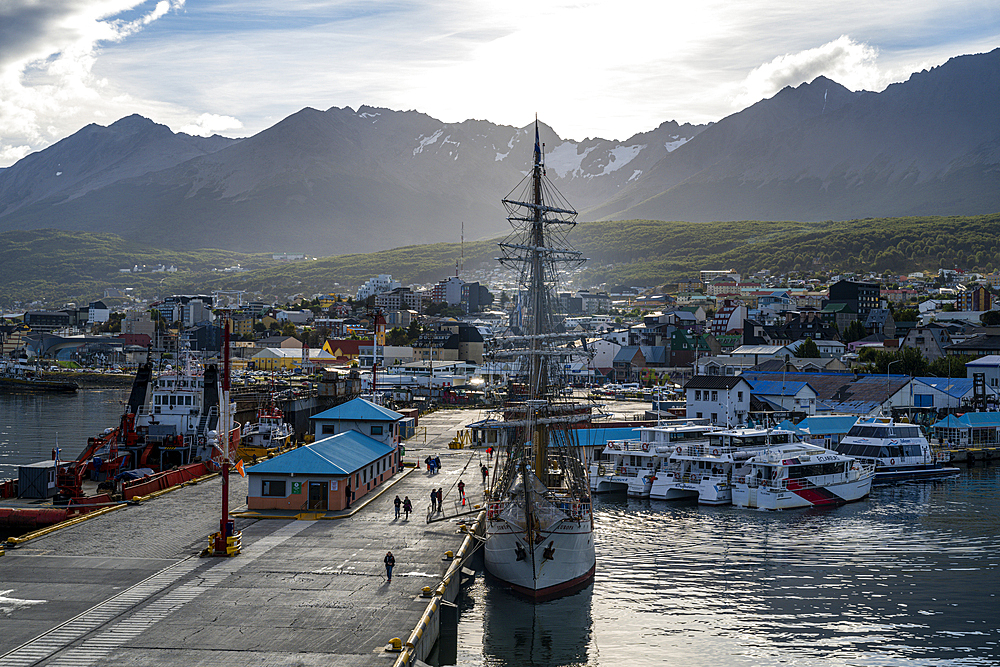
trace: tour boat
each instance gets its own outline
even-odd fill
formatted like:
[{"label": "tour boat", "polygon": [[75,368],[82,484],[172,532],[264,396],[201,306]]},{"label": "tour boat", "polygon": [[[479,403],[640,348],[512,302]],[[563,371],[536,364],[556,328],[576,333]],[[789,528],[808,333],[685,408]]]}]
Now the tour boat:
[{"label": "tour boat", "polygon": [[708,433],[705,440],[699,442],[679,443],[671,450],[668,463],[663,471],[657,475],[650,493],[650,498],[659,500],[696,499],[700,504],[723,505],[732,503],[733,468],[766,449],[768,444],[781,445],[794,442],[796,438],[792,432],[778,429],[756,428],[721,429]]},{"label": "tour boat", "polygon": [[677,446],[705,442],[709,432],[715,430],[713,426],[688,420],[664,420],[655,426],[639,427],[639,440],[612,440],[607,443],[602,454],[602,459],[591,463],[589,473],[591,493],[625,492],[631,497],[648,498],[660,472]]},{"label": "tour boat", "polygon": [[910,480],[935,480],[959,475],[961,471],[957,468],[945,465],[947,454],[936,456],[918,425],[898,422],[886,417],[860,418],[836,447],[836,451],[875,465],[875,485]]},{"label": "tour boat", "polygon": [[815,506],[833,506],[860,500],[869,494],[875,474],[875,466],[822,447],[802,442],[794,442],[780,445],[769,444],[764,451],[753,456],[734,472],[732,504],[739,507],[776,510]]}]

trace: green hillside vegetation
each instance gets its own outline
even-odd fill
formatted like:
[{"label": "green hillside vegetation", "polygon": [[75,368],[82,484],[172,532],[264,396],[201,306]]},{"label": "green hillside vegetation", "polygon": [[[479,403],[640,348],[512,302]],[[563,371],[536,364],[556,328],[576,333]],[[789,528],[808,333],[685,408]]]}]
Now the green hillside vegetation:
[{"label": "green hillside vegetation", "polygon": [[[750,221],[697,223],[638,220],[581,223],[568,237],[590,260],[576,282],[582,287],[606,284],[658,286],[697,276],[699,269],[734,269],[745,274],[767,269],[775,273],[874,271],[897,273],[955,267],[990,273],[1000,267],[1000,213],[985,216],[885,218],[807,223]],[[402,247],[374,253],[337,256],[314,260],[277,263],[268,255],[253,255],[217,250],[177,252],[127,242],[114,235],[40,230],[0,233],[0,308],[41,298],[53,303],[73,300],[81,302],[101,297],[107,287],[131,287],[143,299],[178,292],[208,292],[219,289],[240,289],[270,298],[299,293],[306,295],[357,285],[377,274],[389,273],[404,284],[434,282],[452,273],[461,251],[459,244],[434,244]],[[496,240],[465,243],[465,269],[495,268]],[[120,268],[161,263],[178,267],[179,273],[119,273]],[[247,272],[225,273],[218,270],[239,263]]]}]

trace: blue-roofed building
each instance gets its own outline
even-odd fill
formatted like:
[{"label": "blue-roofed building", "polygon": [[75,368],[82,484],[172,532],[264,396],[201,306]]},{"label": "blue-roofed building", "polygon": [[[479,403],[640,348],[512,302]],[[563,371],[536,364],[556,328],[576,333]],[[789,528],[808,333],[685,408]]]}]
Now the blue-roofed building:
[{"label": "blue-roofed building", "polygon": [[818,392],[806,381],[797,378],[793,380],[769,379],[752,381],[753,388],[750,394],[780,406],[783,410],[796,415],[814,415],[816,411]]},{"label": "blue-roofed building", "polygon": [[361,398],[356,398],[312,416],[309,421],[313,424],[311,429],[317,442],[323,438],[348,431],[355,431],[387,444],[398,443],[398,426],[404,415]]},{"label": "blue-roofed building", "polygon": [[944,419],[932,425],[933,437],[939,444],[955,447],[995,446],[1000,443],[1000,412],[969,412],[959,416],[949,415]]},{"label": "blue-roofed building", "polygon": [[[959,409],[970,404],[974,394],[972,378],[941,378],[933,376],[913,378],[913,406],[917,408],[931,408],[936,410],[949,409]],[[987,384],[985,389],[988,402],[993,402],[997,400],[997,387]]]},{"label": "blue-roofed building", "polygon": [[348,430],[295,449],[246,468],[249,483],[248,496],[248,509],[255,510],[325,511],[345,509],[355,500],[362,497],[392,477],[399,468],[398,447],[353,430]]}]

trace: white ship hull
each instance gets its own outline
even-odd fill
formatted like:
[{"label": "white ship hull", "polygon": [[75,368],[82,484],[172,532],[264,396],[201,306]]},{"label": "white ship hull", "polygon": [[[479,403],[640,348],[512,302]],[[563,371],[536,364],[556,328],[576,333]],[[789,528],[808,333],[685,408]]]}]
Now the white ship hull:
[{"label": "white ship hull", "polygon": [[590,520],[581,521],[565,520],[540,533],[542,538],[533,545],[529,544],[524,531],[517,531],[501,519],[488,521],[486,542],[484,552],[486,569],[493,576],[501,580],[519,593],[539,601],[565,595],[588,584],[594,575],[596,563],[594,543]]},{"label": "white ship hull", "polygon": [[869,494],[872,483],[872,476],[865,476],[859,479],[836,484],[831,484],[820,487],[808,486],[800,489],[765,486],[751,486],[746,483],[737,483],[733,488],[732,503],[738,507],[777,510],[816,506],[832,506],[860,500]]},{"label": "white ship hull", "polygon": [[732,503],[732,487],[727,481],[726,475],[707,475],[699,477],[699,482],[677,480],[669,473],[659,472],[653,484],[649,495],[650,499],[669,500],[683,499],[697,497],[699,503],[709,505],[725,505]]}]

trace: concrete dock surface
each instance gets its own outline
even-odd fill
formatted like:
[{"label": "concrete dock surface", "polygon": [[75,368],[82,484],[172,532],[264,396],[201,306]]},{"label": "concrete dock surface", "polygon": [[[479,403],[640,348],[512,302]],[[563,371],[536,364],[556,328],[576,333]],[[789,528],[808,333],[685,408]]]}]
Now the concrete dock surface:
[{"label": "concrete dock surface", "polygon": [[[462,508],[455,485],[462,478],[470,503],[483,501],[483,487],[478,465],[485,452],[448,449],[447,444],[462,425],[481,418],[481,412],[447,410],[420,418],[428,436],[407,441],[405,461],[422,461],[430,453],[442,457],[442,472],[430,476],[422,466],[394,479],[391,486],[352,509],[349,516],[322,520],[242,516],[235,522],[242,535],[242,553],[232,558],[198,557],[212,533],[219,529],[221,482],[219,478],[184,487],[140,505],[132,505],[10,548],[0,560],[0,666],[71,665],[159,666],[164,665],[392,665],[397,655],[383,650],[392,637],[405,641],[423,616],[429,600],[420,596],[423,586],[436,587],[451,563],[443,558],[446,550],[456,551],[464,539],[455,520],[426,523],[431,488],[444,488],[446,515]],[[234,513],[245,508],[246,482],[236,474],[230,478],[230,505]],[[411,498],[415,512],[407,519],[393,516],[395,495]],[[387,581],[382,558],[390,549],[397,560],[391,583]]]}]

